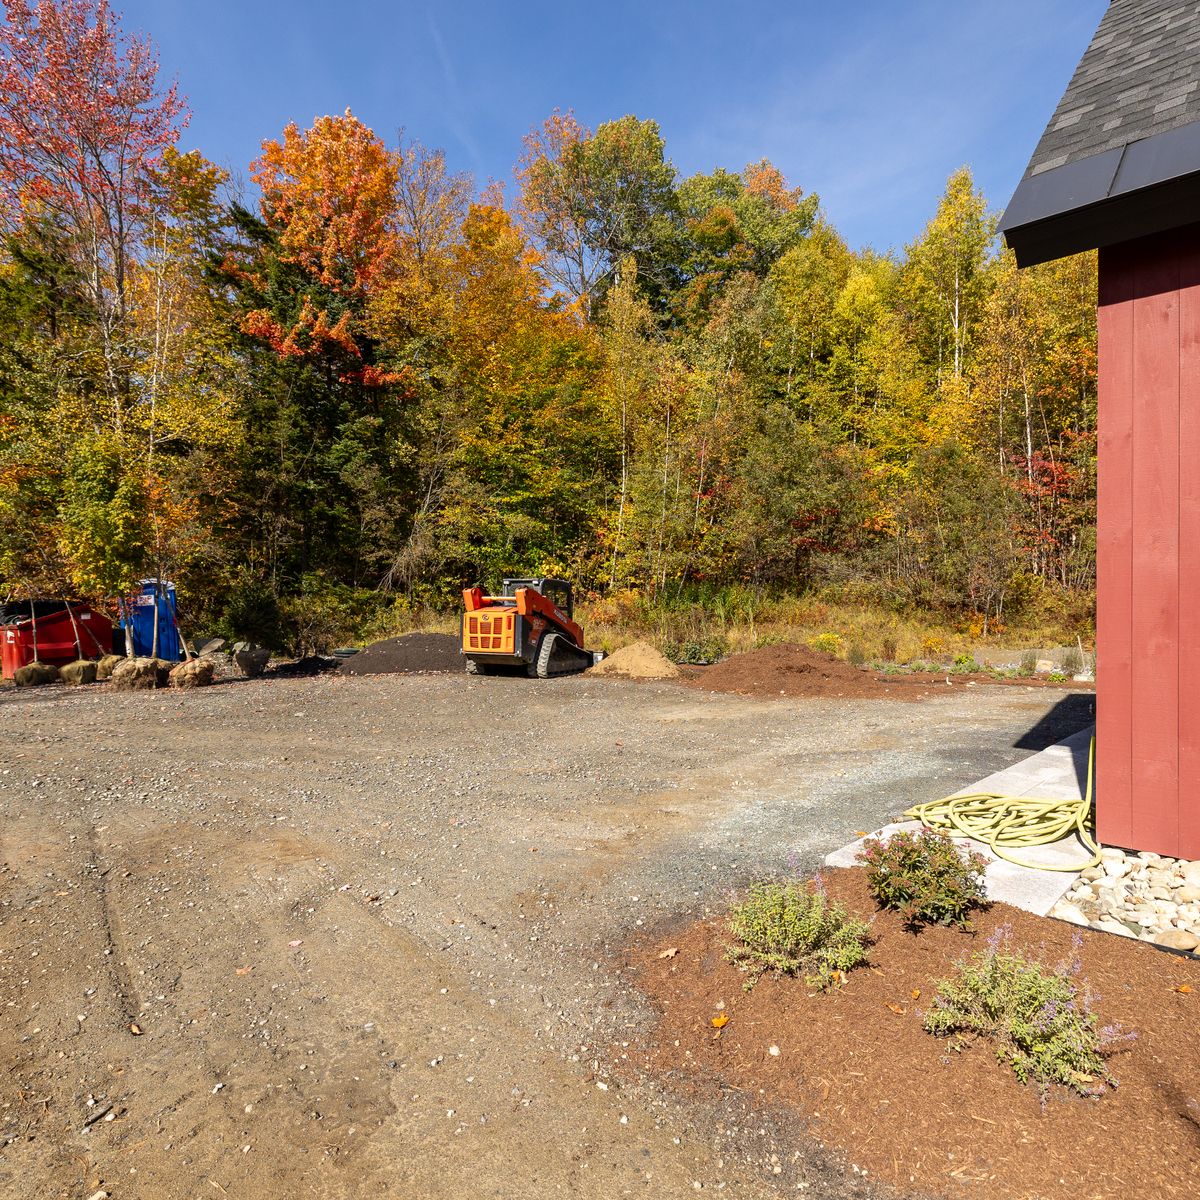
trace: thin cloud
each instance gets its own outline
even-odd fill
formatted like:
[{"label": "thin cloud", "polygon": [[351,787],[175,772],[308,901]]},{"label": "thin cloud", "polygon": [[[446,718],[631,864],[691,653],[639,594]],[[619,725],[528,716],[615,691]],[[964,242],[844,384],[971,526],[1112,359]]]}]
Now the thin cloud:
[{"label": "thin cloud", "polygon": [[484,156],[465,119],[466,107],[453,63],[432,10],[427,9],[426,13],[429,32],[447,89],[447,98],[446,118],[448,127],[471,158],[475,175],[480,176],[485,175]]}]

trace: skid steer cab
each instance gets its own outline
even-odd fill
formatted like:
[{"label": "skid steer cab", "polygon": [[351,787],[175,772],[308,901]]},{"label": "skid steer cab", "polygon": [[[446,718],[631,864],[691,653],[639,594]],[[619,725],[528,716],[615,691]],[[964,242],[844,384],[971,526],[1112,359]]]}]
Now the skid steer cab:
[{"label": "skid steer cab", "polygon": [[530,677],[544,678],[583,671],[593,664],[595,656],[583,648],[583,629],[573,621],[573,590],[567,581],[551,578],[504,579],[500,596],[486,596],[480,587],[463,590],[462,647],[468,674],[526,674]]}]

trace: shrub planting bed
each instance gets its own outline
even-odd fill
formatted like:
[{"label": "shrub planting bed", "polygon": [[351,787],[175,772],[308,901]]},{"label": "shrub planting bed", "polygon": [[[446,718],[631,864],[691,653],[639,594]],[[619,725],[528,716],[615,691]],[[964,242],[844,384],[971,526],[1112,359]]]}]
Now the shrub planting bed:
[{"label": "shrub planting bed", "polygon": [[[1057,1200],[1124,1195],[1172,1197],[1193,1195],[1200,1130],[1200,963],[1108,934],[1085,932],[999,904],[971,912],[972,930],[936,925],[913,931],[898,912],[877,909],[862,869],[827,873],[827,894],[854,914],[874,917],[868,963],[847,973],[842,987],[819,993],[800,977],[766,974],[747,992],[744,972],[728,959],[733,938],[728,917],[705,920],[641,948],[630,972],[660,1013],[658,1028],[641,1052],[645,1066],[685,1090],[715,1098],[734,1090],[799,1117],[809,1136],[843,1151],[850,1163],[905,1192]],[[1103,1094],[1088,1097],[1058,1083],[1044,1090],[1014,1074],[1012,1049],[991,1038],[933,1036],[924,1026],[943,982],[958,978],[958,965],[987,950],[990,941],[1047,965],[1080,963],[1072,978],[1082,1001],[1087,989],[1108,1049],[1105,1066],[1119,1086],[1106,1088],[1102,1071],[1087,1082]]]}]

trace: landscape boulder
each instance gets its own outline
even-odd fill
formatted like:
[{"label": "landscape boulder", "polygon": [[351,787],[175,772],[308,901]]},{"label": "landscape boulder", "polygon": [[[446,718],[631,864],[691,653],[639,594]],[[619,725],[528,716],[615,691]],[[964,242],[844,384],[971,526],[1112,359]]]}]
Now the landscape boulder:
[{"label": "landscape boulder", "polygon": [[170,686],[178,688],[192,688],[208,686],[213,683],[215,672],[215,664],[210,658],[194,658],[177,665],[171,670],[169,678]]},{"label": "landscape boulder", "polygon": [[128,660],[122,655],[110,654],[101,658],[96,664],[97,670],[96,677],[98,681],[108,680],[117,666]]},{"label": "landscape boulder", "polygon": [[95,683],[97,678],[97,664],[91,660],[81,659],[60,668],[59,673],[60,679],[65,683],[72,686],[79,686]]},{"label": "landscape boulder", "polygon": [[243,643],[236,643],[233,658],[234,662],[243,675],[249,678],[255,678],[262,675],[270,659],[270,651]]},{"label": "landscape boulder", "polygon": [[132,660],[126,659],[114,668],[111,678],[111,682],[115,690],[149,690],[166,686],[172,665],[160,659],[138,657]]},{"label": "landscape boulder", "polygon": [[14,673],[14,683],[19,687],[41,686],[57,682],[59,678],[59,669],[54,665],[38,662],[21,667]]}]

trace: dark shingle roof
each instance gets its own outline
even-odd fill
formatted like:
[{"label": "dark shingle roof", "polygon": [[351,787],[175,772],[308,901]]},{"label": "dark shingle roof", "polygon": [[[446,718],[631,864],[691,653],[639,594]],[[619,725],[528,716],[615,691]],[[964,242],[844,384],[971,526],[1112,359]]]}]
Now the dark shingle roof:
[{"label": "dark shingle roof", "polygon": [[1031,158],[1027,175],[1034,175],[1200,120],[1200,3],[1175,0],[1113,0]]},{"label": "dark shingle roof", "polygon": [[1167,230],[1195,220],[1200,208],[1200,0],[1113,0],[1057,108],[999,225],[1022,266]]}]

